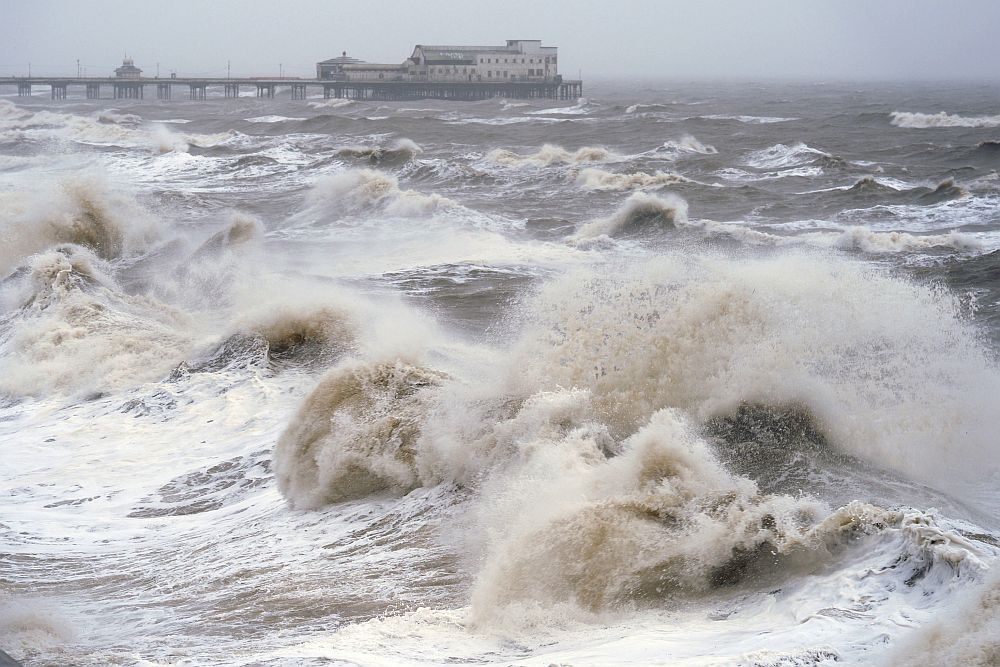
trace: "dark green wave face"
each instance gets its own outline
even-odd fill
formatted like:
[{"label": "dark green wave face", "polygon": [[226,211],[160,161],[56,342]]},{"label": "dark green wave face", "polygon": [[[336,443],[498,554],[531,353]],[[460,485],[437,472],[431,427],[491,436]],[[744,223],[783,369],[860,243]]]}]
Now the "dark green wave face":
[{"label": "dark green wave face", "polygon": [[994,568],[1000,553],[997,430],[1000,407],[1000,112],[995,85],[585,82],[585,98],[382,101],[299,97],[280,85],[273,100],[208,86],[205,100],[90,100],[70,89],[65,101],[0,88],[0,617],[0,656],[32,665],[591,664],[913,664],[992,664],[999,608]]}]

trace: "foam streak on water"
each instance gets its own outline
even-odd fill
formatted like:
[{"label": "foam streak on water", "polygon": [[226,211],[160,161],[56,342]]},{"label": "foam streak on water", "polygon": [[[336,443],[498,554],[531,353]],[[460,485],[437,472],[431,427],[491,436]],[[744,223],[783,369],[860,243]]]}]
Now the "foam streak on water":
[{"label": "foam streak on water", "polygon": [[576,103],[491,100],[463,104],[222,99],[193,103],[0,100],[0,648],[28,665],[613,664],[647,665],[996,664],[1000,541],[996,417],[1000,412],[1000,186],[996,110],[978,87],[859,87],[646,85],[598,86]]}]

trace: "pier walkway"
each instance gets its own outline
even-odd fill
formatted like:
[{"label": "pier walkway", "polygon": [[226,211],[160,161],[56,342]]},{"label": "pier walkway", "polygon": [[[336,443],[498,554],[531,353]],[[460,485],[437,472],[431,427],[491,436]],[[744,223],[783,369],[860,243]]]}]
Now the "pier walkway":
[{"label": "pier walkway", "polygon": [[241,89],[255,89],[257,97],[274,98],[278,88],[290,88],[292,99],[306,99],[310,88],[321,88],[325,98],[342,98],[362,100],[407,100],[424,99],[479,100],[497,97],[524,99],[537,98],[560,99],[575,99],[582,96],[583,84],[578,80],[488,82],[386,81],[347,81],[319,79],[261,78],[150,78],[129,79],[115,78],[37,77],[0,77],[0,86],[17,86],[18,96],[31,96],[35,86],[50,87],[51,99],[65,99],[70,86],[85,88],[87,99],[101,99],[105,90],[114,99],[144,99],[147,87],[155,91],[156,99],[171,100],[174,87],[187,88],[189,100],[205,100],[208,87],[222,87],[225,97],[239,98]]}]

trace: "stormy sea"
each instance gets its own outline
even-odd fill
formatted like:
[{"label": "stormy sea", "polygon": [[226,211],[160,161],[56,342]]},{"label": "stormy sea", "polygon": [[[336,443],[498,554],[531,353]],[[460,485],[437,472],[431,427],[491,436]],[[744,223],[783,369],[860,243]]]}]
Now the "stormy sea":
[{"label": "stormy sea", "polygon": [[0,90],[0,647],[25,666],[614,665],[1000,665],[1000,138],[1000,89],[982,84],[588,83],[584,99],[391,102],[247,97],[162,101],[25,98]]}]

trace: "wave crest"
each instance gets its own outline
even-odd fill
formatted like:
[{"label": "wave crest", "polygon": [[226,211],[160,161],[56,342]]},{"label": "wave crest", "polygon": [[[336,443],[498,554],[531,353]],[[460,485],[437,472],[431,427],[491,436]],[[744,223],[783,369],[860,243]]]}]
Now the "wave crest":
[{"label": "wave crest", "polygon": [[657,171],[651,174],[644,172],[622,173],[614,173],[595,168],[584,168],[576,177],[576,184],[588,190],[619,191],[634,189],[656,189],[671,185],[691,183],[690,179],[675,173]]},{"label": "wave crest", "polygon": [[642,192],[636,192],[629,196],[621,207],[609,217],[584,224],[571,238],[572,241],[587,241],[603,236],[614,236],[648,227],[661,227],[672,228],[687,221],[687,203],[678,196],[670,194],[658,196]]},{"label": "wave crest", "polygon": [[372,210],[378,210],[390,215],[405,217],[416,217],[430,215],[440,210],[459,206],[453,201],[435,193],[429,195],[410,190],[402,190],[397,179],[393,176],[380,171],[369,169],[361,169],[342,172],[317,181],[308,200],[313,207],[333,208],[344,214],[355,214]]},{"label": "wave crest", "polygon": [[584,146],[574,151],[570,151],[560,146],[552,144],[545,144],[536,153],[524,155],[505,149],[495,149],[489,152],[486,157],[489,161],[505,166],[514,167],[541,167],[559,164],[573,164],[611,162],[621,160],[620,156],[604,148]]}]

